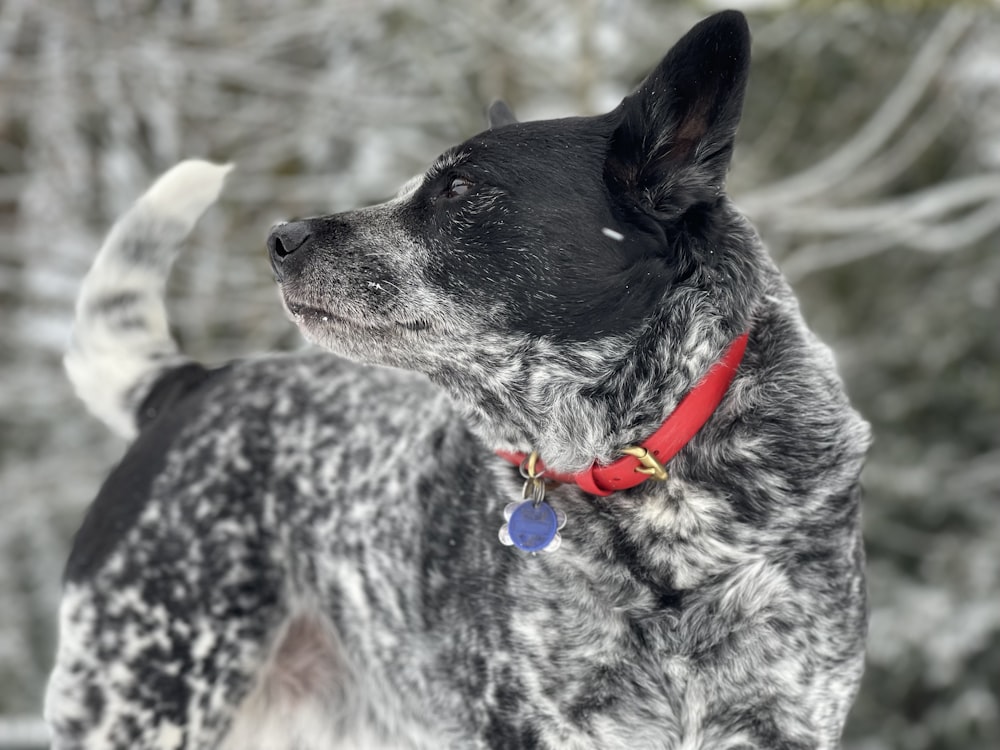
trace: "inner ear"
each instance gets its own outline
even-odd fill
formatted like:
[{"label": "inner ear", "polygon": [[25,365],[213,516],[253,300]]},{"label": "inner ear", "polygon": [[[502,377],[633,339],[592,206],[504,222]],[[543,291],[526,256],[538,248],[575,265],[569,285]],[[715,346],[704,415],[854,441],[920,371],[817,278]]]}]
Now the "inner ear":
[{"label": "inner ear", "polygon": [[487,120],[488,128],[492,129],[507,125],[514,124],[518,122],[511,108],[502,99],[496,99],[489,107],[487,113]]},{"label": "inner ear", "polygon": [[657,210],[681,209],[695,201],[708,200],[721,193],[731,157],[733,144],[741,113],[749,66],[750,36],[745,17],[737,11],[727,11],[709,17],[690,30],[667,54],[658,66],[613,114],[619,117],[610,141],[605,174],[610,184],[619,191],[631,192],[637,200]]}]

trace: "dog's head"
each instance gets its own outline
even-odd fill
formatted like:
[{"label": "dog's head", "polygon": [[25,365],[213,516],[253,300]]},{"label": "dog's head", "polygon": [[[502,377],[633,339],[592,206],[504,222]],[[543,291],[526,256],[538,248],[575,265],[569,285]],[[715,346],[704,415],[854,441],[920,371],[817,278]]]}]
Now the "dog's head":
[{"label": "dog's head", "polygon": [[[500,103],[490,109],[490,128],[440,155],[425,174],[407,184],[395,199],[369,208],[278,225],[269,237],[269,249],[286,307],[309,339],[354,359],[419,370],[472,394],[468,399],[481,406],[501,391],[532,410],[541,372],[565,372],[585,381],[587,372],[609,374],[633,359],[638,340],[672,338],[678,347],[716,346],[715,354],[747,323],[747,296],[754,293],[754,234],[724,196],[723,188],[741,110],[749,62],[749,32],[742,14],[727,11],[705,19],[680,40],[645,81],[613,111],[605,115],[520,123]],[[709,333],[692,345],[690,326],[704,327]]]}]

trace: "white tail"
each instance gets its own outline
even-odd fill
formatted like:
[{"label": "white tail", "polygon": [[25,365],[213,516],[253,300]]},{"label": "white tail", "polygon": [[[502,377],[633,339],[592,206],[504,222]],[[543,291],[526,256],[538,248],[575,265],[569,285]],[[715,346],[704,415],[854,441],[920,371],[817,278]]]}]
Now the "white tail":
[{"label": "white tail", "polygon": [[70,346],[63,362],[76,392],[90,410],[117,433],[131,440],[137,432],[137,410],[159,373],[189,361],[179,351],[169,332],[164,298],[168,274],[182,242],[204,211],[217,199],[231,166],[196,160],[183,161],[161,176],[112,228],[82,284]]}]

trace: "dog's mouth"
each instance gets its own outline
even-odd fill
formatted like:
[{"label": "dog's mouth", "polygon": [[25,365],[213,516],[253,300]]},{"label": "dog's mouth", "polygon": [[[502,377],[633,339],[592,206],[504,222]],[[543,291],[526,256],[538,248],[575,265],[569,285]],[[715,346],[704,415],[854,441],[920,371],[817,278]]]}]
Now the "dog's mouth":
[{"label": "dog's mouth", "polygon": [[419,332],[428,330],[431,326],[429,321],[421,318],[397,320],[387,319],[377,320],[367,317],[350,317],[319,307],[306,303],[295,302],[286,298],[285,306],[297,325],[305,327],[317,327],[338,328],[355,330],[362,329],[381,332],[400,329],[412,332]]}]

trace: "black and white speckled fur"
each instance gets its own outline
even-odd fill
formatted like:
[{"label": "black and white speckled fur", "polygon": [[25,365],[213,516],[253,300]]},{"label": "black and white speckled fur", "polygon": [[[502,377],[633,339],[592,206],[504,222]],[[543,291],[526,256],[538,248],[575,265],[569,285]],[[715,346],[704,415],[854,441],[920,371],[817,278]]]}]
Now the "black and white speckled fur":
[{"label": "black and white speckled fur", "polygon": [[[730,12],[708,18],[689,33],[633,95],[607,116],[517,124],[504,107],[494,107],[492,128],[451,150],[387,204],[280,226],[269,241],[285,305],[309,338],[357,363],[322,353],[255,358],[212,369],[181,359],[159,323],[168,249],[219,191],[224,171],[205,163],[185,163],[164,177],[116,227],[84,289],[69,368],[85,401],[133,443],[87,513],[67,569],[58,658],[45,704],[56,748],[258,749],[329,748],[672,748],[676,750],[835,748],[861,673],[865,619],[858,480],[869,431],[847,402],[829,351],[805,329],[796,302],[750,226],[721,191],[745,88],[749,39],[743,16]],[[720,408],[669,466],[670,479],[599,499],[564,484],[547,495],[569,518],[559,551],[531,556],[498,544],[503,507],[521,492],[517,470],[493,455],[496,448],[537,449],[552,468],[573,471],[648,436],[741,331],[750,330],[748,352]]]}]

